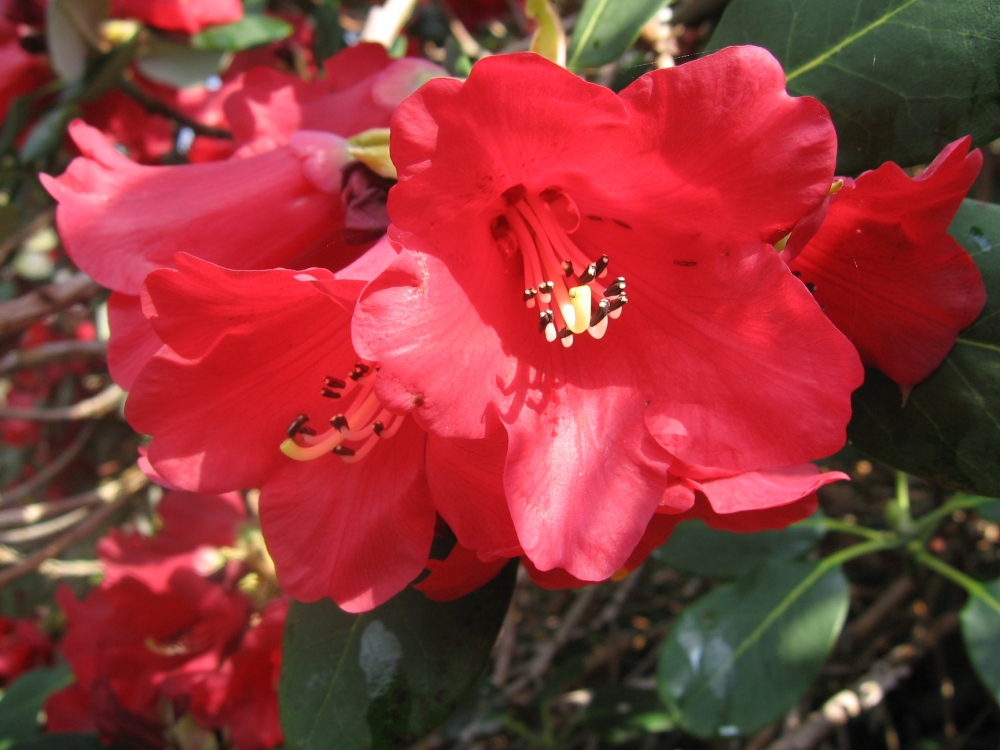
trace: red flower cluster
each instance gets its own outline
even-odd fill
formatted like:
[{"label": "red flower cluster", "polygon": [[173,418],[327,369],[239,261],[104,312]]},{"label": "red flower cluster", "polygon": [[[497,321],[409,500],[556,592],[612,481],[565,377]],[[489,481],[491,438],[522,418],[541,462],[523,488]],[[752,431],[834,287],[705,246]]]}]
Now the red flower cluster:
[{"label": "red flower cluster", "polygon": [[280,667],[282,630],[288,603],[283,598],[270,601],[257,612],[254,601],[235,585],[247,570],[235,561],[218,569],[219,548],[233,545],[245,514],[240,495],[201,496],[169,491],[158,506],[163,528],[152,538],[115,531],[99,543],[98,552],[107,572],[106,579],[80,602],[65,585],[57,591],[57,600],[67,617],[67,632],[61,644],[62,653],[72,666],[77,683],[51,696],[46,704],[49,732],[96,730],[105,738],[133,747],[163,747],[170,727],[187,714],[203,728],[227,728],[238,750],[264,750],[283,742],[278,720],[277,685]]},{"label": "red flower cluster", "polygon": [[0,687],[6,687],[24,673],[52,662],[54,647],[51,639],[39,629],[37,622],[30,619],[16,619],[0,616]]},{"label": "red flower cluster", "polygon": [[[944,231],[979,162],[957,143],[915,182],[891,164],[850,184],[834,181],[836,139],[828,113],[816,100],[787,96],[782,69],[765,50],[732,48],[673,69],[649,72],[617,96],[529,53],[480,60],[466,82],[438,77],[403,99],[428,70],[408,60],[390,64],[365,47],[335,58],[326,83],[290,82],[272,72],[249,73],[225,106],[246,157],[208,165],[151,170],[128,162],[79,125],[73,133],[86,156],[46,186],[59,201],[58,224],[77,263],[112,289],[112,374],[132,391],[126,413],[134,427],[153,436],[148,460],[168,482],[201,493],[260,486],[262,524],[284,589],[299,599],[330,596],[351,612],[375,607],[430,568],[419,588],[442,600],[473,590],[517,555],[543,586],[581,585],[634,568],[686,517],[740,532],[784,526],[814,511],[816,488],[843,477],[807,463],[839,450],[862,369],[855,343],[865,360],[887,368],[901,355],[878,344],[905,323],[909,336],[930,343],[910,356],[905,372],[930,372],[982,305],[981,280]],[[341,240],[353,210],[376,216],[385,188],[369,178],[359,186],[343,137],[382,124],[395,107],[390,150],[400,180],[388,194],[389,237],[360,256]],[[933,289],[933,300],[867,312],[868,337],[838,316],[837,263],[863,250],[875,269],[904,254],[911,261],[893,267],[901,288]],[[446,561],[427,559],[439,518],[459,542]],[[872,273],[855,277],[858,287],[879,283]]]}]

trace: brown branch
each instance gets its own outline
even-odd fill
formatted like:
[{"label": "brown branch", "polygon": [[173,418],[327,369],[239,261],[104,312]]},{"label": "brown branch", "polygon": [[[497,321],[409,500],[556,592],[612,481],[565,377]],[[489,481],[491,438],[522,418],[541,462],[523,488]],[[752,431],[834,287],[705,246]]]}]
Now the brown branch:
[{"label": "brown branch", "polygon": [[0,377],[19,370],[35,368],[50,364],[81,359],[105,357],[107,352],[107,343],[100,341],[63,340],[46,343],[29,349],[21,350],[12,350],[0,358]]},{"label": "brown branch", "polygon": [[[79,507],[52,520],[40,522],[21,528],[14,529],[10,531],[0,531],[0,544],[13,545],[35,542],[51,537],[75,525],[89,514],[88,507]],[[89,505],[96,501],[90,501]]]},{"label": "brown branch", "polygon": [[0,243],[0,264],[4,263],[13,251],[30,236],[41,229],[51,224],[55,214],[54,209],[47,209],[32,219],[32,220],[9,236]]},{"label": "brown branch", "polygon": [[874,663],[869,671],[849,688],[833,696],[819,709],[810,714],[802,724],[790,730],[776,742],[769,746],[768,750],[809,750],[819,744],[829,733],[846,724],[848,720],[879,705],[887,694],[911,673],[912,666],[944,637],[958,626],[958,615],[948,614],[938,619],[929,629],[917,625],[910,643],[896,647],[887,656]]},{"label": "brown branch", "polygon": [[25,329],[49,315],[82,301],[90,299],[100,291],[100,287],[84,273],[78,272],[69,279],[63,282],[42,286],[29,293],[15,299],[0,303],[0,339]]},{"label": "brown branch", "polygon": [[909,576],[902,576],[887,589],[845,630],[844,641],[847,647],[851,646],[867,639],[872,632],[880,625],[882,621],[913,595],[916,590],[916,585]]},{"label": "brown branch", "polygon": [[35,421],[72,421],[102,417],[119,406],[125,398],[125,392],[118,386],[113,384],[96,395],[67,407],[45,408],[22,408],[0,407],[0,418],[37,420]]},{"label": "brown branch", "polygon": [[185,115],[145,92],[130,80],[122,79],[118,85],[122,92],[137,102],[149,113],[162,116],[173,120],[180,125],[191,129],[195,134],[218,139],[226,139],[230,140],[234,137],[230,131],[220,128],[205,125]]},{"label": "brown branch", "polygon": [[[92,435],[96,426],[94,423],[87,423],[66,449],[51,462],[38,471],[35,475],[20,484],[0,492],[0,505],[6,505],[13,504],[42,486],[52,479],[78,455]],[[0,518],[4,513],[0,511]],[[1,524],[0,528],[4,528]]]},{"label": "brown branch", "polygon": [[94,511],[70,531],[0,572],[0,588],[8,585],[37,569],[43,562],[56,556],[101,527],[118,510],[122,507],[133,494],[148,484],[148,479],[138,467],[131,467],[124,472],[119,479],[109,483],[94,491],[105,504]]}]

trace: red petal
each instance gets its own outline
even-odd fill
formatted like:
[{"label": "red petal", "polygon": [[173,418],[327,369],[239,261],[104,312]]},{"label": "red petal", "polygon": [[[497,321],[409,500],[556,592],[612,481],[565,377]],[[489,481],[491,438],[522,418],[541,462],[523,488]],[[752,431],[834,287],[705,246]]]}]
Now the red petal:
[{"label": "red petal", "polygon": [[509,561],[507,558],[498,558],[489,562],[482,562],[475,551],[457,544],[446,559],[442,561],[431,559],[427,560],[427,568],[431,570],[431,574],[413,587],[423,592],[429,599],[439,602],[451,601],[478,589],[496,577]]},{"label": "red petal", "polygon": [[763,510],[789,504],[813,494],[821,487],[832,482],[850,479],[846,474],[836,471],[822,473],[813,463],[798,466],[744,473],[729,477],[693,482],[693,486],[705,494],[714,514],[725,515],[748,511]]},{"label": "red petal", "polygon": [[319,243],[330,266],[337,267],[344,246],[338,232],[342,219],[339,195],[320,191],[304,175],[301,160],[288,147],[244,159],[181,166],[149,167],[136,165],[115,151],[99,132],[76,120],[69,130],[84,156],[74,160],[61,178],[40,177],[59,205],[56,224],[72,260],[105,287],[135,295],[146,275],[157,268],[172,266],[174,254],[184,251],[227,267],[246,268],[294,267],[296,260]]},{"label": "red petal", "polygon": [[507,439],[504,431],[500,430],[483,440],[452,439],[429,435],[427,445],[427,476],[436,509],[455,534],[461,546],[475,551],[482,560],[514,557],[520,555],[520,548],[504,492],[503,477],[507,448]]},{"label": "red petal", "polygon": [[970,136],[950,144],[926,171],[912,180],[893,162],[858,177],[854,189],[847,185],[832,198],[828,216],[813,239],[790,265],[804,281],[815,285],[816,298],[832,321],[853,341],[865,363],[877,367],[902,386],[912,386],[929,376],[952,348],[960,330],[972,323],[982,311],[987,294],[976,264],[946,230],[979,171],[983,156],[976,150],[969,154]]},{"label": "red petal", "polygon": [[112,292],[108,299],[107,306],[111,337],[108,343],[108,367],[114,381],[125,390],[131,390],[134,382],[142,369],[163,345],[143,313],[139,297],[118,292]]},{"label": "red petal", "polygon": [[[319,395],[324,376],[344,377],[356,361],[349,340],[349,312],[343,304],[357,294],[361,281],[309,281],[309,274],[283,270],[235,273],[189,258],[179,260],[181,271],[164,270],[151,275],[145,290],[157,313],[152,322],[167,345],[150,361],[134,384],[126,409],[131,425],[154,438],[147,455],[158,472],[170,482],[193,491],[218,492],[261,485],[271,473],[290,461],[278,451],[288,425],[302,412],[322,421],[337,411],[334,402]],[[187,359],[171,347],[191,355]]]},{"label": "red petal", "polygon": [[346,464],[334,455],[286,466],[263,485],[260,507],[262,527],[283,589],[294,598],[307,602],[329,596],[348,612],[360,612],[374,608],[405,588],[423,570],[431,546],[436,518],[423,470],[425,434],[409,419],[397,434],[356,464]]}]

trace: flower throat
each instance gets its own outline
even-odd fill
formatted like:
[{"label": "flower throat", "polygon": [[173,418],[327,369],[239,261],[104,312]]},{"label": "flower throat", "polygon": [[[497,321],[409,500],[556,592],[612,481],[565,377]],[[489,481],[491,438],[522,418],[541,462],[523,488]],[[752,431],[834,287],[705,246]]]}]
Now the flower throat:
[{"label": "flower throat", "polygon": [[502,193],[508,209],[491,224],[492,235],[507,258],[519,251],[523,260],[525,287],[523,300],[528,309],[539,309],[539,330],[549,342],[560,341],[566,347],[572,346],[574,334],[589,333],[595,340],[605,336],[610,320],[618,318],[627,301],[625,278],[620,276],[607,283],[609,259],[605,254],[593,262],[573,242],[557,220],[550,206],[556,201],[569,198],[558,188],[550,188],[537,195],[530,193],[521,183]]},{"label": "flower throat", "polygon": [[280,445],[281,451],[290,458],[301,461],[311,460],[330,453],[340,456],[344,462],[351,463],[361,460],[381,441],[392,437],[399,429],[406,417],[386,411],[373,391],[378,367],[375,363],[362,361],[356,364],[344,380],[327,376],[319,393],[324,397],[343,401],[348,406],[330,419],[330,429],[318,434],[309,424],[309,416],[300,413],[286,431],[287,438]]}]

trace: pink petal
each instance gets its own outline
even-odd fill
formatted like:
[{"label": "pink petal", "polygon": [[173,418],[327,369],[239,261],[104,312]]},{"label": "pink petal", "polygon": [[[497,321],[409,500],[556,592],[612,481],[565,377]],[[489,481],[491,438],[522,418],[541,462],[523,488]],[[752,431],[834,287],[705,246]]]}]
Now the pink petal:
[{"label": "pink petal", "polygon": [[108,343],[108,367],[114,381],[125,390],[130,390],[140,371],[156,353],[162,345],[153,328],[143,313],[139,297],[118,292],[112,292],[108,299],[107,306],[111,337]]},{"label": "pink petal", "polygon": [[502,557],[488,562],[482,562],[475,551],[456,544],[446,559],[442,561],[431,559],[427,561],[427,566],[432,573],[419,583],[414,584],[414,588],[423,592],[431,601],[444,602],[454,600],[480,588],[496,577],[510,560]]},{"label": "pink petal", "polygon": [[397,434],[356,464],[346,464],[334,455],[286,466],[263,485],[260,507],[262,527],[283,589],[294,598],[307,602],[330,596],[347,612],[369,611],[395,595],[421,573],[428,558],[436,518],[423,470],[424,433],[408,419]]}]

